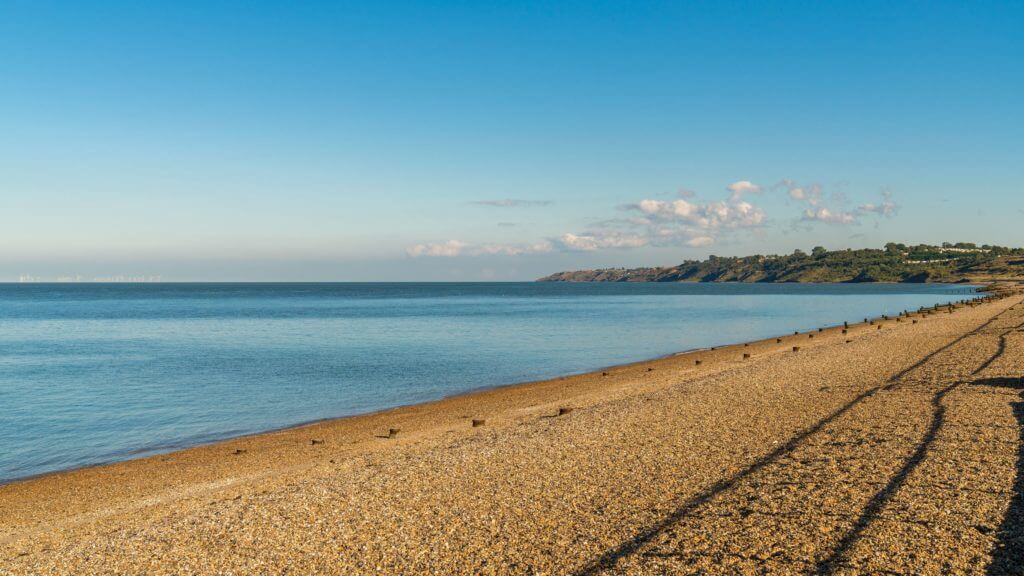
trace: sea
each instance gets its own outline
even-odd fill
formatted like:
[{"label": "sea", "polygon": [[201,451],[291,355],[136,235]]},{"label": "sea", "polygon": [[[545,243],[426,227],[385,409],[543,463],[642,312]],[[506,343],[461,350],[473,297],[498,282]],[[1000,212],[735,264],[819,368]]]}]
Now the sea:
[{"label": "sea", "polygon": [[56,471],[140,457],[252,433],[442,398],[468,391],[590,371],[611,365],[842,323],[977,296],[972,286],[923,284],[557,283],[306,283],[0,284],[0,483]]}]

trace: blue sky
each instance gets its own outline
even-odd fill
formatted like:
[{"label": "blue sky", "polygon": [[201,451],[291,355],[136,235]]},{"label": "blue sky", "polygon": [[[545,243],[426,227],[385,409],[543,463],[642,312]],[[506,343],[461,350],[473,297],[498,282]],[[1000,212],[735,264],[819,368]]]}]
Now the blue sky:
[{"label": "blue sky", "polygon": [[1017,2],[473,2],[263,3],[259,2],[87,3],[0,0],[0,279],[158,275],[165,280],[526,280],[561,269],[666,264],[707,256],[781,252],[818,245],[839,248],[949,240],[1024,245],[1024,4]]}]

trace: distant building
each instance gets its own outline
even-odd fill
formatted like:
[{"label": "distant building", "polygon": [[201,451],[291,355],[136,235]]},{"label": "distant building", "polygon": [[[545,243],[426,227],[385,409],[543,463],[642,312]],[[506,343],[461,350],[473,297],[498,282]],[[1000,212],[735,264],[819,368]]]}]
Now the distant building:
[{"label": "distant building", "polygon": [[963,248],[947,247],[943,247],[938,250],[942,252],[959,253],[986,253],[992,251],[988,249],[976,248]]}]

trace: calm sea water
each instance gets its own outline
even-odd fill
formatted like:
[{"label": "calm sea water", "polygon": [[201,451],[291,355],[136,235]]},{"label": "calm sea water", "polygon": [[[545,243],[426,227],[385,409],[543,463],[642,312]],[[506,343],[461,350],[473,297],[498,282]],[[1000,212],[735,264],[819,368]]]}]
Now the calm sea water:
[{"label": "calm sea water", "polygon": [[429,400],[464,391],[579,372],[685,350],[764,337],[969,297],[970,287],[934,285],[564,284],[532,283],[400,284],[130,284],[0,285],[0,481],[149,454],[243,434]]}]

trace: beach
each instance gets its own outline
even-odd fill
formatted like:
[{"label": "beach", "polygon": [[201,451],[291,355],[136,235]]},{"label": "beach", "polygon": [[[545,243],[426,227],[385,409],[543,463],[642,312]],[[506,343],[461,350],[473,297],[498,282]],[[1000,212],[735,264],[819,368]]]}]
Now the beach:
[{"label": "beach", "polygon": [[1024,297],[1015,294],[978,305],[859,324],[704,350],[572,376],[460,395],[448,399],[237,439],[137,460],[54,474],[0,486],[0,574],[256,574],[309,573],[442,574],[911,573],[1016,574],[1024,570],[1023,448]]}]

